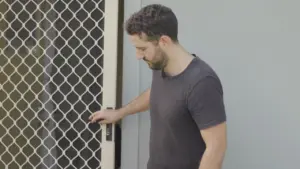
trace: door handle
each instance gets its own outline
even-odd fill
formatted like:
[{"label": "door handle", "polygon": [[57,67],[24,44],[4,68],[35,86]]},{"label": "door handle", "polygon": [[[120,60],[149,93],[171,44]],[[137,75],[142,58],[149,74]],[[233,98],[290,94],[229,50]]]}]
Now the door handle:
[{"label": "door handle", "polygon": [[[109,123],[111,124],[106,124],[106,140],[109,141],[113,141],[113,124]],[[114,109],[111,107],[107,107],[107,109]]]}]

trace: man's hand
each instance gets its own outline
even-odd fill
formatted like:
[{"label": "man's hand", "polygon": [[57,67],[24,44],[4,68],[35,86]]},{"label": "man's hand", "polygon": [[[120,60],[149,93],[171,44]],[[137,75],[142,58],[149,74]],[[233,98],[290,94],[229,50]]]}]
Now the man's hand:
[{"label": "man's hand", "polygon": [[92,123],[99,122],[101,124],[115,123],[116,122],[124,117],[123,113],[119,110],[103,109],[105,110],[101,110],[94,113],[89,117],[90,122]]}]

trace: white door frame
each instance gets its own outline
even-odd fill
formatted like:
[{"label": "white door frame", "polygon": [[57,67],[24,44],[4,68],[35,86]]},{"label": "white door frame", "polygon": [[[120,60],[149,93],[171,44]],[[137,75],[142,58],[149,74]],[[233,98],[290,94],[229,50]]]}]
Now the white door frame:
[{"label": "white door frame", "polygon": [[[105,1],[104,22],[104,49],[103,54],[104,52],[103,73],[103,100],[102,109],[111,108],[116,108],[117,82],[117,64],[118,44],[118,40],[119,6],[119,0],[109,0]],[[109,124],[111,131],[109,131],[108,125],[102,125],[101,128],[102,132],[101,153],[101,169],[115,169],[115,139],[114,141],[115,133],[115,124]],[[110,134],[112,139],[107,141],[107,134]]]}]

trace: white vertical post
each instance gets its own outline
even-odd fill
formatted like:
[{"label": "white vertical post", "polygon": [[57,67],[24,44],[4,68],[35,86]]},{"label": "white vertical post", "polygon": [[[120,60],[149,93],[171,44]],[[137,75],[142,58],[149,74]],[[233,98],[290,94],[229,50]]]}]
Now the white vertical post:
[{"label": "white vertical post", "polygon": [[[105,14],[104,27],[104,51],[103,74],[103,102],[102,109],[106,109],[106,108],[110,107],[114,109],[116,106],[116,100],[117,78],[117,68],[118,32],[119,0],[106,0],[105,3],[105,9],[104,16]],[[111,127],[112,130],[111,133],[112,140],[107,140],[107,136],[108,132],[107,129],[107,125],[101,125],[102,133],[101,159],[101,165],[102,169],[115,169],[115,143],[114,136],[115,138],[114,124],[112,124]]]}]

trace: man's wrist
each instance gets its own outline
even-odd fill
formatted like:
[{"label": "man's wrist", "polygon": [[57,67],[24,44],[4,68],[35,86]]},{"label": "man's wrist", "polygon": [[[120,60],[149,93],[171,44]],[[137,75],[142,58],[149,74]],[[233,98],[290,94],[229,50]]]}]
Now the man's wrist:
[{"label": "man's wrist", "polygon": [[123,107],[118,110],[122,119],[123,118],[126,116],[127,116],[128,112],[129,111],[125,109],[127,108]]}]

